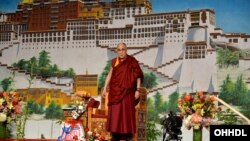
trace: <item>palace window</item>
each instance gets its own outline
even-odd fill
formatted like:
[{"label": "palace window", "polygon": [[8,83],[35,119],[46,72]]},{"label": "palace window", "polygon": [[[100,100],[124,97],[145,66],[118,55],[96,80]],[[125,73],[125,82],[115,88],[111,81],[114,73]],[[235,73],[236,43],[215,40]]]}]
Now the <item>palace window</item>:
[{"label": "palace window", "polygon": [[200,17],[200,13],[198,12],[192,12],[190,15],[190,20],[193,21],[199,21]]},{"label": "palace window", "polygon": [[186,46],[185,57],[185,59],[198,59],[205,58],[206,48],[206,46],[204,45],[189,45],[191,46]]},{"label": "palace window", "polygon": [[238,43],[238,39],[233,39],[233,43]]}]

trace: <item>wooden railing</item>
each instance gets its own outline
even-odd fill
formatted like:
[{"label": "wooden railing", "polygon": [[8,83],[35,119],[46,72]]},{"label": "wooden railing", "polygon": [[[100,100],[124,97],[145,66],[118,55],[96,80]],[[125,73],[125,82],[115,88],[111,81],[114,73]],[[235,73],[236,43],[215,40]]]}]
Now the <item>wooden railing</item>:
[{"label": "wooden railing", "polygon": [[242,118],[250,125],[250,119],[245,116],[234,108],[221,99],[216,96],[214,96],[216,100],[231,110],[236,114]]}]

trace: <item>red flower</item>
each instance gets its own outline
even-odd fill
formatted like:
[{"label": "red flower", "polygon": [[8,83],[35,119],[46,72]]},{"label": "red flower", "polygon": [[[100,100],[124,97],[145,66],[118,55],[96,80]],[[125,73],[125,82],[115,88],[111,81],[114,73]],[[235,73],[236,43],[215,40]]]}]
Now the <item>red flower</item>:
[{"label": "red flower", "polygon": [[74,140],[78,140],[78,136],[76,135],[74,135],[73,138]]},{"label": "red flower", "polygon": [[88,128],[84,128],[84,132],[88,132],[90,130]]},{"label": "red flower", "polygon": [[13,102],[12,100],[12,105],[17,105],[18,103],[18,101],[14,100]]},{"label": "red flower", "polygon": [[191,95],[189,102],[190,100],[190,103],[193,103],[194,99]]},{"label": "red flower", "polygon": [[205,97],[204,96],[200,97],[201,104],[202,103],[206,102],[205,101]]}]

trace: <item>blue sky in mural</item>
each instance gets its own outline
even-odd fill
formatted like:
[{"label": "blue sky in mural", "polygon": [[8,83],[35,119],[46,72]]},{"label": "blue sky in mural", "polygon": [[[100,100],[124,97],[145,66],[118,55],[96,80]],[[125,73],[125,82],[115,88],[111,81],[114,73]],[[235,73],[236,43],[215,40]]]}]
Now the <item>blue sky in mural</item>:
[{"label": "blue sky in mural", "polygon": [[190,9],[198,9],[203,8],[212,9],[215,11],[216,17],[216,26],[221,28],[226,32],[241,32],[245,33],[250,34],[250,0],[151,0],[153,5],[153,11],[156,12],[169,12],[185,10]]},{"label": "blue sky in mural", "polygon": [[[241,32],[245,33],[250,34],[250,0],[151,0],[153,7],[153,11],[154,13],[165,12],[184,11],[182,10],[193,9],[207,8],[215,10],[216,15],[216,26],[221,28],[226,32]],[[0,0],[0,11],[11,12],[15,11],[17,4],[20,0]]]}]

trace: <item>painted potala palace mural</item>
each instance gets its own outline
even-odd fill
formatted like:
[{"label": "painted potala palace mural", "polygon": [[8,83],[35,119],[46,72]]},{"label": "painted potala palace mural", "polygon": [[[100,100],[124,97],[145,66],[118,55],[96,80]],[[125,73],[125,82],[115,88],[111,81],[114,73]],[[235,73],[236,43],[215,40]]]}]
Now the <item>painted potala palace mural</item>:
[{"label": "painted potala palace mural", "polygon": [[[243,33],[227,33],[223,31],[223,27],[216,27],[216,12],[212,9],[184,9],[181,11],[177,11],[157,13],[152,13],[152,4],[150,0],[116,0],[112,1],[92,0],[21,0],[18,4],[15,12],[9,13],[0,13],[0,82],[6,79],[14,82],[10,87],[15,88],[18,92],[27,94],[26,98],[47,106],[54,100],[61,106],[68,104],[72,95],[78,91],[85,91],[100,100],[99,94],[101,90],[100,81],[104,81],[101,77],[109,61],[116,56],[116,47],[118,43],[123,42],[127,44],[129,54],[137,59],[143,71],[154,76],[156,84],[149,88],[147,97],[154,97],[158,92],[166,101],[173,92],[184,93],[194,93],[198,91],[219,94],[221,86],[229,73],[233,81],[242,75],[242,81],[250,90],[250,35]],[[223,61],[227,55],[223,56],[223,49],[235,54],[227,61]],[[31,128],[29,124],[26,128]]]}]

